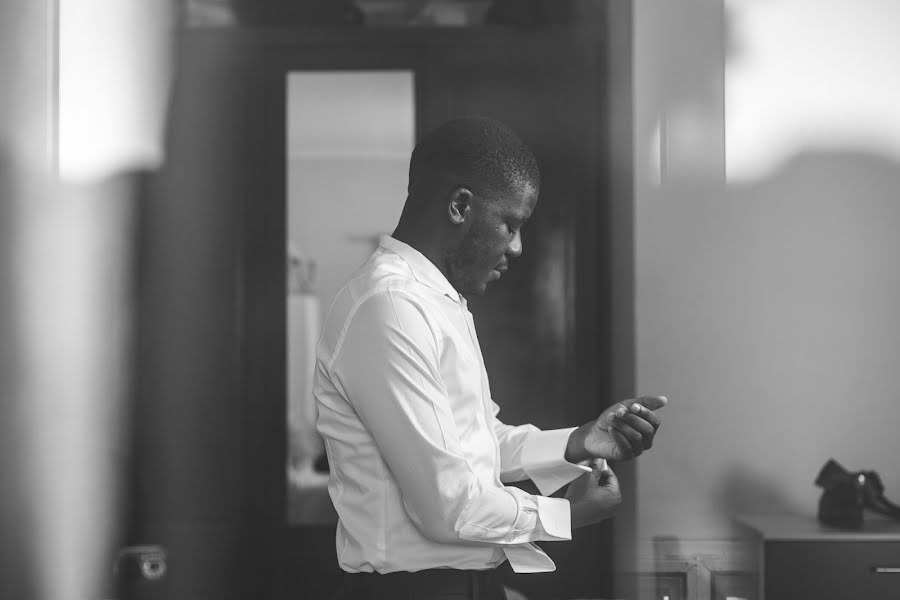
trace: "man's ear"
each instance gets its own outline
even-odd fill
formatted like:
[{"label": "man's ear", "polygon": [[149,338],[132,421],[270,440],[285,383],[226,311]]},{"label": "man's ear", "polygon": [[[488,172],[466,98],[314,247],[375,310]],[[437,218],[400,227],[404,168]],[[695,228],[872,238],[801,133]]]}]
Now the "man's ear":
[{"label": "man's ear", "polygon": [[463,224],[469,216],[473,195],[471,191],[464,187],[460,186],[453,189],[450,194],[448,201],[448,216],[452,224],[459,225]]}]

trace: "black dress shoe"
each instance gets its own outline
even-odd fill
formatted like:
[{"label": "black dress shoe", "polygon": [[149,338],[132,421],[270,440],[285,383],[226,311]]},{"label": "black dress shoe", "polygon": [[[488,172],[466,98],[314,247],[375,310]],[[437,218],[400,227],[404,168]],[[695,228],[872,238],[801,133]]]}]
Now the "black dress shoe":
[{"label": "black dress shoe", "polygon": [[847,470],[835,460],[831,457],[821,469],[815,480],[816,485],[825,489],[831,489],[837,486],[851,484],[855,483],[856,479],[853,474]]},{"label": "black dress shoe", "polygon": [[894,519],[900,520],[900,507],[887,499],[884,495],[884,486],[878,473],[870,470],[860,472],[857,476],[862,485],[864,500],[864,507],[872,511]]},{"label": "black dress shoe", "polygon": [[817,476],[815,483],[824,490],[819,502],[818,519],[827,525],[844,528],[857,529],[862,526],[864,508],[900,521],[900,507],[886,499],[883,494],[884,488],[879,475],[874,471],[849,472],[833,459],[829,459]]},{"label": "black dress shoe", "polygon": [[856,479],[834,460],[830,459],[820,471],[815,481],[816,485],[824,489],[818,505],[818,519],[823,523],[830,526],[848,529],[858,529],[862,527],[863,519],[863,495]]}]

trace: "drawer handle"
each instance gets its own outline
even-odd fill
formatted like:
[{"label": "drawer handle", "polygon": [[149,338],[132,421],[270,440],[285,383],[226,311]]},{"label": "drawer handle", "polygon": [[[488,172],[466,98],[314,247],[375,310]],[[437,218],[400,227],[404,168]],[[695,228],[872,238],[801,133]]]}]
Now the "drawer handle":
[{"label": "drawer handle", "polygon": [[877,574],[900,574],[900,567],[873,567],[872,571]]}]

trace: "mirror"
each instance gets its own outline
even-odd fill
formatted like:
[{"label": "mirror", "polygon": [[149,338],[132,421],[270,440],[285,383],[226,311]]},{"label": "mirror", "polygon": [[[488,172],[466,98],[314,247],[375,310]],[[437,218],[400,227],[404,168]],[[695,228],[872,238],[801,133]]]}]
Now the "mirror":
[{"label": "mirror", "polygon": [[287,73],[287,149],[287,222],[286,226],[287,324],[287,520],[290,525],[319,525],[335,523],[337,518],[327,491],[328,472],[323,443],[315,428],[317,414],[312,390],[316,346],[326,309],[344,281],[367,259],[377,245],[379,235],[392,233],[405,201],[409,159],[415,140],[414,76],[411,70],[387,70],[383,71],[299,71]]}]

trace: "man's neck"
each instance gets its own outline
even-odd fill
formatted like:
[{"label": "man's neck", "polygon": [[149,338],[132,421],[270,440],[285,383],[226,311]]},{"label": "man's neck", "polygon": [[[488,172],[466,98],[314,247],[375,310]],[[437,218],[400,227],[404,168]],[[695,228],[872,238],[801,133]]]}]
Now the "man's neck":
[{"label": "man's neck", "polygon": [[448,274],[444,261],[444,253],[435,241],[439,238],[435,236],[430,236],[426,233],[418,230],[412,231],[400,224],[391,235],[393,238],[406,244],[419,252],[435,265],[446,278]]}]

